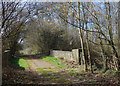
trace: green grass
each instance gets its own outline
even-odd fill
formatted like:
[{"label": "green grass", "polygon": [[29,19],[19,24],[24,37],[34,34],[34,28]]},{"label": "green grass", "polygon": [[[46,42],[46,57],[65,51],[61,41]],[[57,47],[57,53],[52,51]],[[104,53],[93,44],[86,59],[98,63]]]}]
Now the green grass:
[{"label": "green grass", "polygon": [[16,66],[19,67],[25,68],[25,70],[28,69],[28,65],[26,61],[22,58],[13,58],[12,60],[11,58],[11,63]]},{"label": "green grass", "polygon": [[23,80],[22,79],[18,79],[16,83],[21,83]]},{"label": "green grass", "polygon": [[71,71],[67,73],[70,74],[68,75],[74,76],[82,80],[83,79],[85,79],[85,77],[80,76],[80,74],[74,71]]},{"label": "green grass", "polygon": [[72,75],[77,76],[79,75],[79,73],[73,70],[69,70],[71,71],[67,72],[68,74],[72,76]]},{"label": "green grass", "polygon": [[20,53],[26,54],[26,51],[25,50],[21,50]]},{"label": "green grass", "polygon": [[78,78],[82,80],[83,79],[85,79],[85,77],[79,76],[77,76]]},{"label": "green grass", "polygon": [[42,68],[37,68],[38,72],[45,73],[43,74],[50,73],[56,73],[56,72],[50,69],[46,70],[48,69],[44,68],[46,69]]},{"label": "green grass", "polygon": [[51,81],[53,81],[59,83],[70,83],[69,80],[65,79],[65,77],[59,76],[61,77],[51,79]]},{"label": "green grass", "polygon": [[86,82],[91,83],[93,83],[95,81],[90,79]]},{"label": "green grass", "polygon": [[72,71],[68,72],[69,75],[73,76],[74,74],[74,72],[70,72]]},{"label": "green grass", "polygon": [[[48,67],[49,68],[37,68],[37,70],[42,74],[40,75],[49,79],[47,80],[57,83],[66,83],[70,84],[69,80],[68,80],[64,77],[60,75],[59,76],[59,72],[57,75],[57,72],[53,70]],[[48,74],[49,74],[49,75],[48,76]],[[54,76],[54,74],[55,74],[55,75]]]},{"label": "green grass", "polygon": [[104,73],[107,75],[112,76],[116,75],[117,71],[113,70],[108,70]]},{"label": "green grass", "polygon": [[60,63],[63,62],[59,59],[54,57],[47,56],[42,57],[40,58],[50,63],[50,64],[54,64],[52,65],[56,66],[57,69],[62,68],[64,66]]}]

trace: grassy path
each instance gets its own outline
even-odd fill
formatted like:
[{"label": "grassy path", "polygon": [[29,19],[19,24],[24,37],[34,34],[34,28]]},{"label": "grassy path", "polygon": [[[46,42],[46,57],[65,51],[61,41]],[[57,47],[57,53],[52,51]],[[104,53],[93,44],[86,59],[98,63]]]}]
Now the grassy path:
[{"label": "grassy path", "polygon": [[[57,62],[58,64],[60,63],[54,60],[56,59],[52,59],[52,56],[51,58],[47,59],[49,58],[45,59],[47,58],[41,59],[26,59],[24,60],[28,63],[30,71],[35,72],[42,77],[44,77],[42,79],[46,81],[46,82],[51,81],[52,84],[53,82],[56,83],[65,83],[70,84],[74,82],[75,83],[79,81],[79,79],[74,77],[72,77],[64,71],[60,71],[62,70],[58,69],[59,65],[58,67]],[[52,60],[55,62],[50,61]]]}]

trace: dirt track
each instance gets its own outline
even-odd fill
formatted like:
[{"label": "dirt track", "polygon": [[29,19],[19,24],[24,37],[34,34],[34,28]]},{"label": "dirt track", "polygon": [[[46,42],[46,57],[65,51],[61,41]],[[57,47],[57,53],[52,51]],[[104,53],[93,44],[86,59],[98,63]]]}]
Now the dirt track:
[{"label": "dirt track", "polygon": [[50,64],[50,63],[40,59],[26,59],[27,62],[29,66],[29,69],[33,71],[37,71],[36,68],[54,68],[56,67]]}]

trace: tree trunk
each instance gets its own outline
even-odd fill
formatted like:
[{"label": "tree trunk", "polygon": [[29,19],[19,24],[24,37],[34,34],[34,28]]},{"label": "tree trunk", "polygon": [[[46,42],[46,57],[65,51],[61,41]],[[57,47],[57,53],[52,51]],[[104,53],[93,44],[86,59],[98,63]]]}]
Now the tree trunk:
[{"label": "tree trunk", "polygon": [[[85,23],[86,35],[86,39],[87,51],[89,61],[90,69],[91,73],[93,73],[92,64],[91,55],[90,54],[90,50],[88,38],[88,33],[87,28],[88,30],[87,24],[88,16],[86,14],[86,17],[84,13],[83,16],[83,20],[84,22],[82,23]],[[82,5],[82,9],[84,10],[84,7]],[[85,11],[83,11],[83,12],[84,12]]]},{"label": "tree trunk", "polygon": [[106,72],[108,68],[107,67],[107,57],[105,52],[104,49],[103,45],[102,40],[100,37],[100,33],[99,35],[100,41],[100,45],[102,53],[103,61],[104,61],[103,72]]},{"label": "tree trunk", "polygon": [[88,35],[87,26],[87,22],[86,25],[86,42],[87,46],[88,56],[90,68],[91,73],[93,73],[92,65],[92,61],[91,58],[89,45],[88,39]]},{"label": "tree trunk", "polygon": [[[83,39],[83,35],[82,31],[80,27],[81,27],[80,20],[80,2],[78,2],[78,14],[79,20],[78,18],[79,30],[81,43],[82,53],[82,57],[84,64],[84,71],[87,71],[87,66],[85,56],[84,48]],[[83,26],[82,28],[84,28]],[[83,14],[84,14],[84,13],[83,12]],[[84,27],[84,24],[83,25]]]}]

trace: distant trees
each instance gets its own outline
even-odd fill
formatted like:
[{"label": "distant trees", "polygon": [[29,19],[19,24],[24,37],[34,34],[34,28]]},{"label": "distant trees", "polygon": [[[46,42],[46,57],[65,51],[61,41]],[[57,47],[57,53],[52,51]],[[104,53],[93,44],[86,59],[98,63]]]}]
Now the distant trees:
[{"label": "distant trees", "polygon": [[[70,46],[70,40],[68,45],[68,41],[66,35],[64,28],[64,27],[58,24],[53,22],[49,22],[49,18],[48,20],[45,20],[39,17],[40,18],[31,18],[27,24],[26,25],[26,29],[27,29],[25,33],[26,34],[25,36],[24,43],[23,43],[26,48],[30,48],[34,53],[36,50],[36,54],[38,52],[49,52],[51,48],[52,49],[67,50],[72,49],[68,46]],[[29,47],[26,47],[27,46]]]},{"label": "distant trees", "polygon": [[64,43],[63,36],[64,36],[64,32],[60,27],[59,25],[59,27],[53,23],[50,22],[50,23],[46,21],[46,22],[42,19],[39,18],[39,20],[37,19],[31,19],[30,22],[29,21],[26,27],[27,30],[26,33],[24,41],[26,41],[26,45],[25,43],[24,46],[28,46],[33,50],[31,51],[37,50],[37,52],[49,52],[51,48],[52,49],[61,49],[63,48],[62,45],[63,47],[62,43]]},{"label": "distant trees", "polygon": [[[51,49],[69,50],[71,50],[73,48],[78,48],[80,47],[79,41],[80,43],[79,38],[79,36],[75,34],[79,34],[79,32],[75,29],[69,29],[69,24],[61,19],[60,17],[55,14],[54,15],[54,10],[51,10],[50,12],[50,7],[53,8],[50,5],[50,3],[32,3],[34,4],[29,4],[31,5],[30,10],[31,8],[31,12],[32,14],[30,15],[33,15],[26,25],[27,26],[25,26],[27,30],[25,34],[26,34],[25,40],[24,40],[26,44],[23,46],[28,45],[30,47],[32,47],[32,50],[36,50],[36,49],[40,52],[46,51],[47,52]],[[66,14],[66,19],[68,19],[67,16]],[[54,3],[53,5],[55,5]],[[74,34],[72,33],[76,33]],[[39,5],[41,6],[38,6]],[[34,9],[35,8],[37,9]],[[34,35],[31,35],[32,34]]]}]

